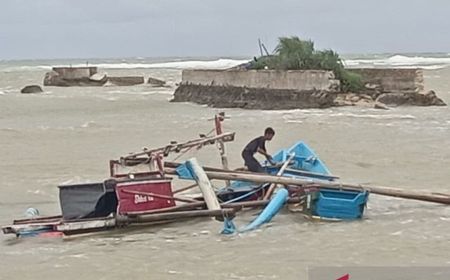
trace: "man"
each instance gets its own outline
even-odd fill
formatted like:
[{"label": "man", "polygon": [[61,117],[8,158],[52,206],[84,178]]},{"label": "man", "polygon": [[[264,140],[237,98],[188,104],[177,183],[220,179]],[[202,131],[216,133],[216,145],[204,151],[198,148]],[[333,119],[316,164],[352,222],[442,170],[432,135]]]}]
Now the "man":
[{"label": "man", "polygon": [[267,152],[265,146],[265,142],[271,140],[275,134],[274,130],[269,127],[265,129],[264,136],[261,136],[254,139],[247,144],[242,152],[242,156],[249,171],[261,173],[264,173],[265,171],[259,162],[254,158],[254,154],[258,152],[259,153],[265,156],[268,161],[273,164],[272,158]]}]

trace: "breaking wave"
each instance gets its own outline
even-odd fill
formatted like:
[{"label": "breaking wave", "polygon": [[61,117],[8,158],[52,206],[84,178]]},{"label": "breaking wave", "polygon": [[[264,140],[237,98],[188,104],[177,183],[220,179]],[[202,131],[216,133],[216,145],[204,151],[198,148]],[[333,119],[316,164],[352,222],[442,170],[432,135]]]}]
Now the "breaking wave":
[{"label": "breaking wave", "polygon": [[[107,61],[101,60],[91,61],[91,64],[103,69],[195,69],[225,69],[239,65],[247,62],[251,59],[237,59],[221,58],[213,60],[180,60],[174,61],[158,62],[142,59],[121,59]],[[411,56],[396,54],[398,55],[386,56],[375,55],[371,57],[354,58],[344,59],[345,65],[349,67],[385,67],[408,68],[438,69],[450,66],[450,55],[443,54],[440,56]],[[25,71],[50,70],[54,66],[66,66],[70,65],[74,67],[79,67],[86,66],[86,62],[82,60],[78,60],[74,63],[70,63],[62,61],[55,63],[49,63],[44,60],[42,64],[36,65],[16,65],[7,67],[2,69],[4,71]]]},{"label": "breaking wave", "polygon": [[389,57],[384,58],[360,59],[350,59],[344,60],[345,64],[350,67],[373,66],[385,67],[406,68],[415,68],[417,67],[427,69],[438,69],[450,66],[450,56],[446,57],[435,57],[413,56],[398,55],[394,55]]},{"label": "breaking wave", "polygon": [[122,69],[129,68],[141,68],[156,69],[160,68],[171,69],[224,69],[236,66],[240,64],[248,62],[248,60],[219,59],[218,60],[208,61],[178,61],[174,62],[152,63],[148,64],[144,63],[129,63],[107,64],[98,64],[97,66],[100,68],[111,68],[109,69],[118,68]]},{"label": "breaking wave", "polygon": [[[302,123],[306,119],[314,117],[322,119],[324,118],[330,120],[338,118],[353,118],[357,119],[378,120],[413,120],[417,119],[415,116],[407,114],[382,114],[370,113],[366,112],[364,113],[342,112],[326,112],[306,111],[306,110],[302,112],[300,111],[292,111],[283,115],[282,118],[285,123]],[[387,126],[389,124],[383,123]]]}]

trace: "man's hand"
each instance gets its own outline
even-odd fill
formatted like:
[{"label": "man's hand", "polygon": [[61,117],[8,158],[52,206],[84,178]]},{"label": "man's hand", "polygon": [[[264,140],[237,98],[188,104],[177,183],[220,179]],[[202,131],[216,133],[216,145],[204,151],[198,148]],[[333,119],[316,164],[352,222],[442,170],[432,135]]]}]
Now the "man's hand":
[{"label": "man's hand", "polygon": [[268,160],[271,165],[276,165],[276,164],[273,160],[272,156],[270,155],[266,155],[266,159]]}]

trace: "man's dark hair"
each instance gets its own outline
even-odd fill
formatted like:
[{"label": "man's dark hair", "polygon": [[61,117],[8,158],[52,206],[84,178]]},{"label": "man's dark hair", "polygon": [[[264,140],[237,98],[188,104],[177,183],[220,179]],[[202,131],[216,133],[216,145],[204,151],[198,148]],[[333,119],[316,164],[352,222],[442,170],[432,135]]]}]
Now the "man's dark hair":
[{"label": "man's dark hair", "polygon": [[265,129],[264,134],[265,135],[269,134],[271,135],[275,135],[275,132],[273,128],[269,127]]}]

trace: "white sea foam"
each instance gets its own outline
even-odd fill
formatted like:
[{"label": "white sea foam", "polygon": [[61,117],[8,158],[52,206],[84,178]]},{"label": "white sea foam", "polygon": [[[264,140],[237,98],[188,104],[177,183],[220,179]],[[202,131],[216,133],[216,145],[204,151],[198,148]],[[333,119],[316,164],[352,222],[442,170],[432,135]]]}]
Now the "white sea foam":
[{"label": "white sea foam", "polygon": [[0,128],[0,131],[19,131],[15,129],[10,127],[5,127],[7,128]]},{"label": "white sea foam", "polygon": [[85,123],[84,123],[79,127],[84,128],[96,127],[100,125],[96,124],[97,123],[93,121],[89,121]]},{"label": "white sea foam", "polygon": [[407,220],[401,221],[400,224],[408,224],[413,222],[415,220],[411,219],[409,219]]},{"label": "white sea foam", "polygon": [[114,102],[120,99],[117,97],[108,97],[104,99],[111,102]]},{"label": "white sea foam", "polygon": [[28,71],[45,70],[51,70],[52,68],[52,66],[48,65],[34,65],[36,66],[29,65],[25,65],[23,66],[17,66],[9,67],[4,69],[5,72],[24,71]]},{"label": "white sea foam", "polygon": [[80,184],[87,184],[92,183],[94,182],[90,179],[83,178],[78,176],[72,178],[67,180],[60,183],[62,185]]},{"label": "white sea foam", "polygon": [[[200,60],[184,61],[175,61],[156,63],[140,63],[128,62],[124,61],[115,63],[99,63],[95,64],[98,68],[103,69],[225,69],[236,66],[240,64],[248,62],[250,60],[222,59],[215,60],[205,61]],[[34,66],[26,65],[24,66],[18,66],[7,68],[6,71],[22,71],[45,70],[50,70],[54,67],[63,66],[68,66],[66,65],[38,65]],[[87,65],[84,62],[79,64],[72,64],[71,67],[83,67]]]},{"label": "white sea foam", "polygon": [[151,95],[156,93],[158,92],[145,91],[142,91],[138,92],[130,92],[126,94],[133,95]]},{"label": "white sea foam", "polygon": [[186,69],[224,69],[236,66],[240,64],[248,62],[248,60],[221,59],[220,59],[216,60],[210,61],[179,61],[173,62],[153,63],[149,64],[141,63],[129,63],[107,64],[98,64],[97,66],[100,68],[153,68]]},{"label": "white sea foam", "polygon": [[[407,114],[376,114],[376,110],[371,109],[367,110],[362,109],[359,113],[349,112],[336,112],[336,110],[324,110],[310,109],[304,110],[294,109],[296,110],[275,111],[271,111],[272,114],[276,113],[284,115],[282,117],[285,122],[297,122],[307,119],[305,118],[315,117],[322,118],[320,117],[331,118],[339,117],[344,118],[359,118],[368,119],[391,120],[413,120],[417,118],[413,115]],[[269,111],[264,113],[269,113]]]},{"label": "white sea foam", "polygon": [[329,117],[347,117],[358,118],[377,119],[416,119],[416,117],[407,114],[403,115],[401,114],[379,114],[381,115],[373,114],[364,114],[346,113],[337,113],[329,115]]},{"label": "white sea foam", "polygon": [[37,127],[39,131],[40,130],[44,131],[55,130],[67,130],[74,131],[75,129],[75,127],[74,126],[62,127],[52,127],[45,125],[41,125]]},{"label": "white sea foam", "polygon": [[415,57],[400,55],[396,55],[389,57],[385,58],[363,59],[352,59],[344,60],[345,65],[350,66],[359,66],[368,65],[389,67],[402,68],[413,68],[418,67],[426,69],[436,69],[443,68],[450,65],[450,57],[433,57],[413,56]]}]

